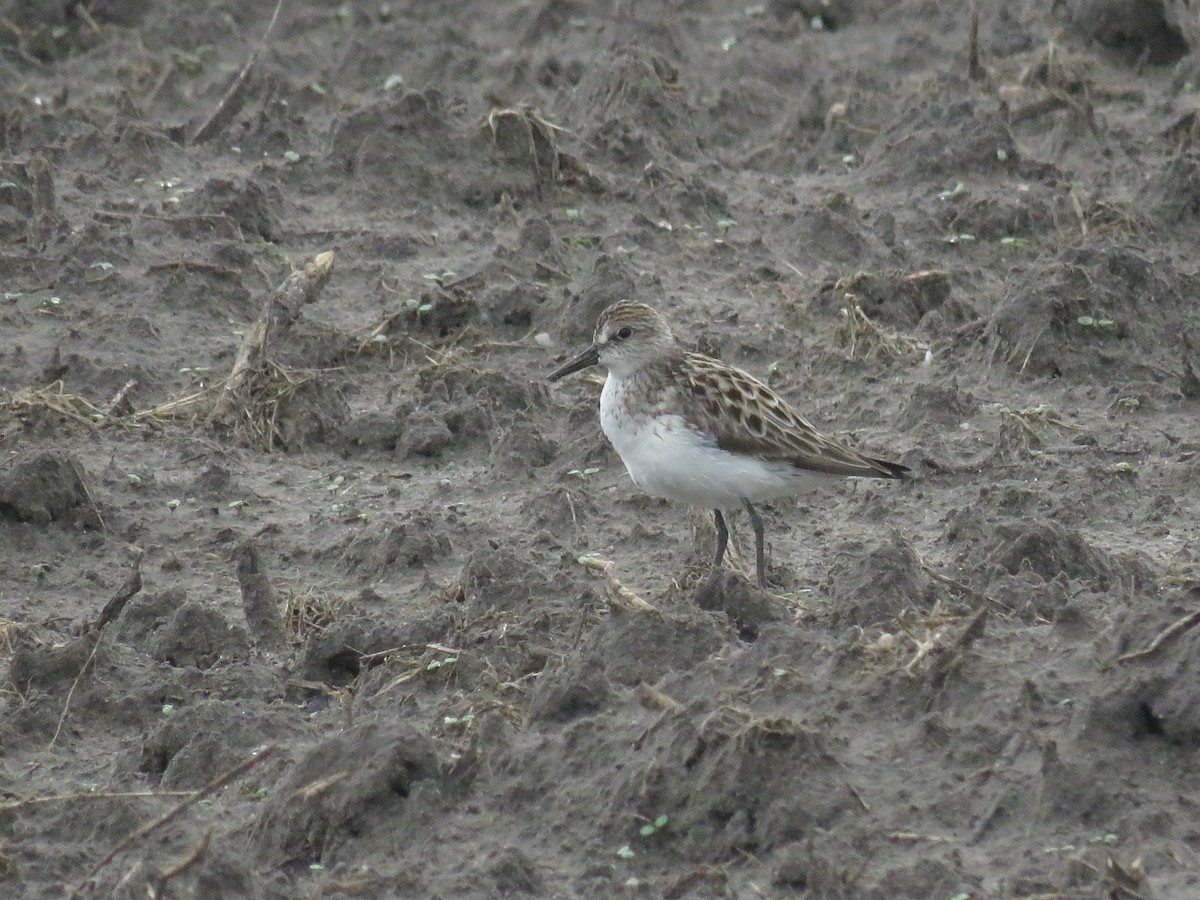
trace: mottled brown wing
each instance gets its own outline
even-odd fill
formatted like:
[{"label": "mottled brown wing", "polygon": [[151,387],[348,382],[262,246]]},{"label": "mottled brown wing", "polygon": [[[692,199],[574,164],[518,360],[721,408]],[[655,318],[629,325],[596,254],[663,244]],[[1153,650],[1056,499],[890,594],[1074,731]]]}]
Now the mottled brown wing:
[{"label": "mottled brown wing", "polygon": [[680,361],[689,376],[697,425],[716,436],[717,446],[726,450],[772,460],[787,461],[800,468],[833,475],[894,478],[903,477],[909,471],[906,467],[864,455],[818,431],[792,407],[767,386],[748,374],[702,355],[688,353]]}]

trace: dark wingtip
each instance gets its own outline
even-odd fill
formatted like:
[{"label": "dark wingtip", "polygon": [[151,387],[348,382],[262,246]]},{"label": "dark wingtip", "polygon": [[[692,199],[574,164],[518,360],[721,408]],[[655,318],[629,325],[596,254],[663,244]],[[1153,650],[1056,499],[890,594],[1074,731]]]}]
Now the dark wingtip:
[{"label": "dark wingtip", "polygon": [[874,461],[884,470],[883,477],[899,479],[910,479],[914,476],[912,470],[907,466],[889,461],[876,459]]}]

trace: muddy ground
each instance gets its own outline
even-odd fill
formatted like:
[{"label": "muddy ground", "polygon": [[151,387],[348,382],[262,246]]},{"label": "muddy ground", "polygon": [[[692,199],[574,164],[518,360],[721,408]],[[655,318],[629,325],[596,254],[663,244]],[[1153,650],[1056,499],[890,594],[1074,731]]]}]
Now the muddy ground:
[{"label": "muddy ground", "polygon": [[[269,3],[0,2],[0,894],[6,897],[450,897],[1175,898],[1200,896],[1200,630],[1188,630],[1200,605],[1200,311],[1199,58],[1184,4],[1089,0],[982,4],[975,42],[966,3],[870,0],[724,2],[287,2],[272,25]],[[543,376],[587,340],[597,312],[625,296],[662,307],[687,343],[763,376],[824,428],[916,470],[911,483],[846,483],[767,508],[771,589],[763,595],[745,581],[748,528],[735,516],[735,572],[706,583],[712,518],[638,493],[597,427],[598,380],[579,376],[550,388]],[[268,340],[254,344],[254,324],[288,274],[307,265],[311,277],[274,307]]]}]

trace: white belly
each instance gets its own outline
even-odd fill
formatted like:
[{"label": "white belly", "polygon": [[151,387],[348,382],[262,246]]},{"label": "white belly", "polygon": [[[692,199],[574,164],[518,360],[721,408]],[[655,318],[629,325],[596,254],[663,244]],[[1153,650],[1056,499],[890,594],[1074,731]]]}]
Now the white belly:
[{"label": "white belly", "polygon": [[691,428],[680,415],[639,416],[630,414],[618,403],[611,375],[601,395],[601,428],[621,457],[633,482],[651,495],[706,508],[732,508],[740,505],[743,500],[756,501],[793,493],[818,480],[805,478],[804,473],[787,463],[766,461],[721,450],[712,440]]}]

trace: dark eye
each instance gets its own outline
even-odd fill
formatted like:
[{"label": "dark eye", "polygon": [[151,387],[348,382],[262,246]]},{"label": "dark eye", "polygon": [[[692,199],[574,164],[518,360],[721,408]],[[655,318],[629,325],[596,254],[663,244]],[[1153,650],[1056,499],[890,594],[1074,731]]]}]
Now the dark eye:
[{"label": "dark eye", "polygon": [[622,340],[629,338],[632,334],[632,328],[628,326],[622,326],[616,333],[615,337]]}]

